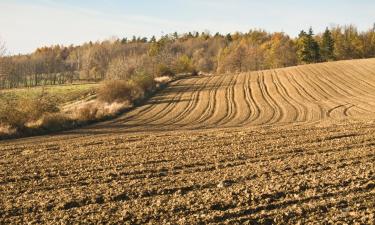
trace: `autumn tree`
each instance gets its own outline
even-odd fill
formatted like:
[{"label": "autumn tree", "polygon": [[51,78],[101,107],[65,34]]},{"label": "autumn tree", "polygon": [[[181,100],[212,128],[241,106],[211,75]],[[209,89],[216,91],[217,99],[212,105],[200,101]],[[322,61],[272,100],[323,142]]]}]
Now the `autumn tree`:
[{"label": "autumn tree", "polygon": [[356,27],[352,25],[348,25],[350,26],[346,26],[342,27],[338,26],[332,29],[332,33],[334,40],[334,48],[335,56],[340,60],[345,59],[349,59],[362,58],[364,55],[364,51],[365,51],[361,37]]},{"label": "autumn tree", "polygon": [[269,41],[265,42],[262,46],[262,49],[264,49],[264,64],[266,68],[276,68],[290,66],[295,65],[297,60],[295,48],[291,39],[287,36],[282,33],[274,33]]}]

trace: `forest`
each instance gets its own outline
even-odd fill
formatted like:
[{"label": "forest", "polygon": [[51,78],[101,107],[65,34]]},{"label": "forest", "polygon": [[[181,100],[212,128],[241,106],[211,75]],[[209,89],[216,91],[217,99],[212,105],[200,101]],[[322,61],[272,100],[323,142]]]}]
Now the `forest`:
[{"label": "forest", "polygon": [[257,29],[244,33],[222,34],[218,33],[214,34],[207,32],[190,32],[182,34],[175,33],[164,35],[159,38],[134,37],[130,39],[112,38],[108,40],[97,42],[90,42],[77,46],[59,46],[40,47],[30,54],[9,56],[5,54],[5,48],[1,46],[0,69],[0,89],[49,85],[55,85],[80,82],[97,82],[103,80],[129,79],[140,74],[154,77],[165,76],[171,76],[181,73],[223,73],[252,71],[293,66],[303,64],[349,59],[370,58],[375,56],[375,26],[367,31],[359,31],[357,27],[352,25],[327,28],[323,33],[314,34],[312,28],[306,31],[301,31],[297,38],[293,38],[282,32],[271,33],[264,30]]}]

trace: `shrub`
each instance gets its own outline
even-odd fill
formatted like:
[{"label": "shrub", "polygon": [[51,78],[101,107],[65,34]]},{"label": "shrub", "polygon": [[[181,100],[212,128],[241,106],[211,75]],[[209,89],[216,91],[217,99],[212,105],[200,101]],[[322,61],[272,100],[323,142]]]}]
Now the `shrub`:
[{"label": "shrub", "polygon": [[42,128],[49,131],[57,131],[69,128],[71,128],[74,124],[73,120],[64,114],[62,113],[48,113],[42,116],[40,128]]},{"label": "shrub", "polygon": [[85,104],[77,109],[76,113],[75,118],[80,121],[93,121],[97,119],[98,108],[97,107],[95,104]]},{"label": "shrub", "polygon": [[59,111],[56,101],[52,98],[42,93],[41,95],[34,98],[29,99],[25,98],[13,100],[8,100],[0,109],[0,124],[6,124],[18,130],[25,130],[27,123],[33,122],[39,120],[44,114],[49,113],[55,113]]},{"label": "shrub", "polygon": [[147,92],[148,92],[153,90],[155,86],[155,82],[153,77],[150,75],[144,72],[140,72],[132,79],[135,83],[135,84],[143,90]]},{"label": "shrub", "polygon": [[42,93],[41,95],[35,98],[29,99],[20,99],[19,106],[26,113],[28,122],[40,119],[44,114],[49,113],[55,113],[59,112],[59,109],[55,99],[50,96],[46,95]]},{"label": "shrub", "polygon": [[195,67],[194,67],[191,59],[186,55],[181,55],[183,56],[179,57],[176,63],[176,69],[177,73],[183,73],[187,72],[192,73],[194,70],[195,72]]},{"label": "shrub", "polygon": [[110,80],[108,81],[104,81],[100,86],[97,91],[99,101],[100,100],[108,103],[117,102],[124,102],[126,101],[131,102],[135,99],[140,97],[143,95],[143,91],[132,81],[116,80]]},{"label": "shrub", "polygon": [[160,76],[174,76],[175,74],[175,72],[169,67],[164,64],[160,64],[159,66],[158,64],[157,73]]},{"label": "shrub", "polygon": [[7,124],[0,124],[0,137],[3,136],[12,135],[16,133],[17,132],[16,129],[11,126]]}]

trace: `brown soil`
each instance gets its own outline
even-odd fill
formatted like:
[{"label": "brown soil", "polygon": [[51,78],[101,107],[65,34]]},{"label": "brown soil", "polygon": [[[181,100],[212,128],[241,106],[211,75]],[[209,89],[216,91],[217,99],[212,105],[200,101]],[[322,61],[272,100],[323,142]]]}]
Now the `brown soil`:
[{"label": "brown soil", "polygon": [[132,223],[172,224],[221,223],[309,223],[355,223],[374,224],[375,198],[375,59],[320,64],[234,75],[200,76],[177,81],[152,99],[148,103],[114,120],[75,130],[53,135],[4,141],[0,142],[0,224],[33,223]]}]

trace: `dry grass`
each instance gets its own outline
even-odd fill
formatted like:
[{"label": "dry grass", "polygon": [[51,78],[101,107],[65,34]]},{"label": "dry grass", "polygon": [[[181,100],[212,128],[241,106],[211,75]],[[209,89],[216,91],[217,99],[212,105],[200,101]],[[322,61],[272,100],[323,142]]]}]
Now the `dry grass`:
[{"label": "dry grass", "polygon": [[101,101],[92,101],[78,106],[73,112],[71,112],[72,116],[71,117],[78,121],[83,122],[89,122],[93,121],[102,120],[109,117],[110,118],[117,115],[123,111],[125,109],[129,107],[129,104],[125,102],[115,102],[109,103]]}]

